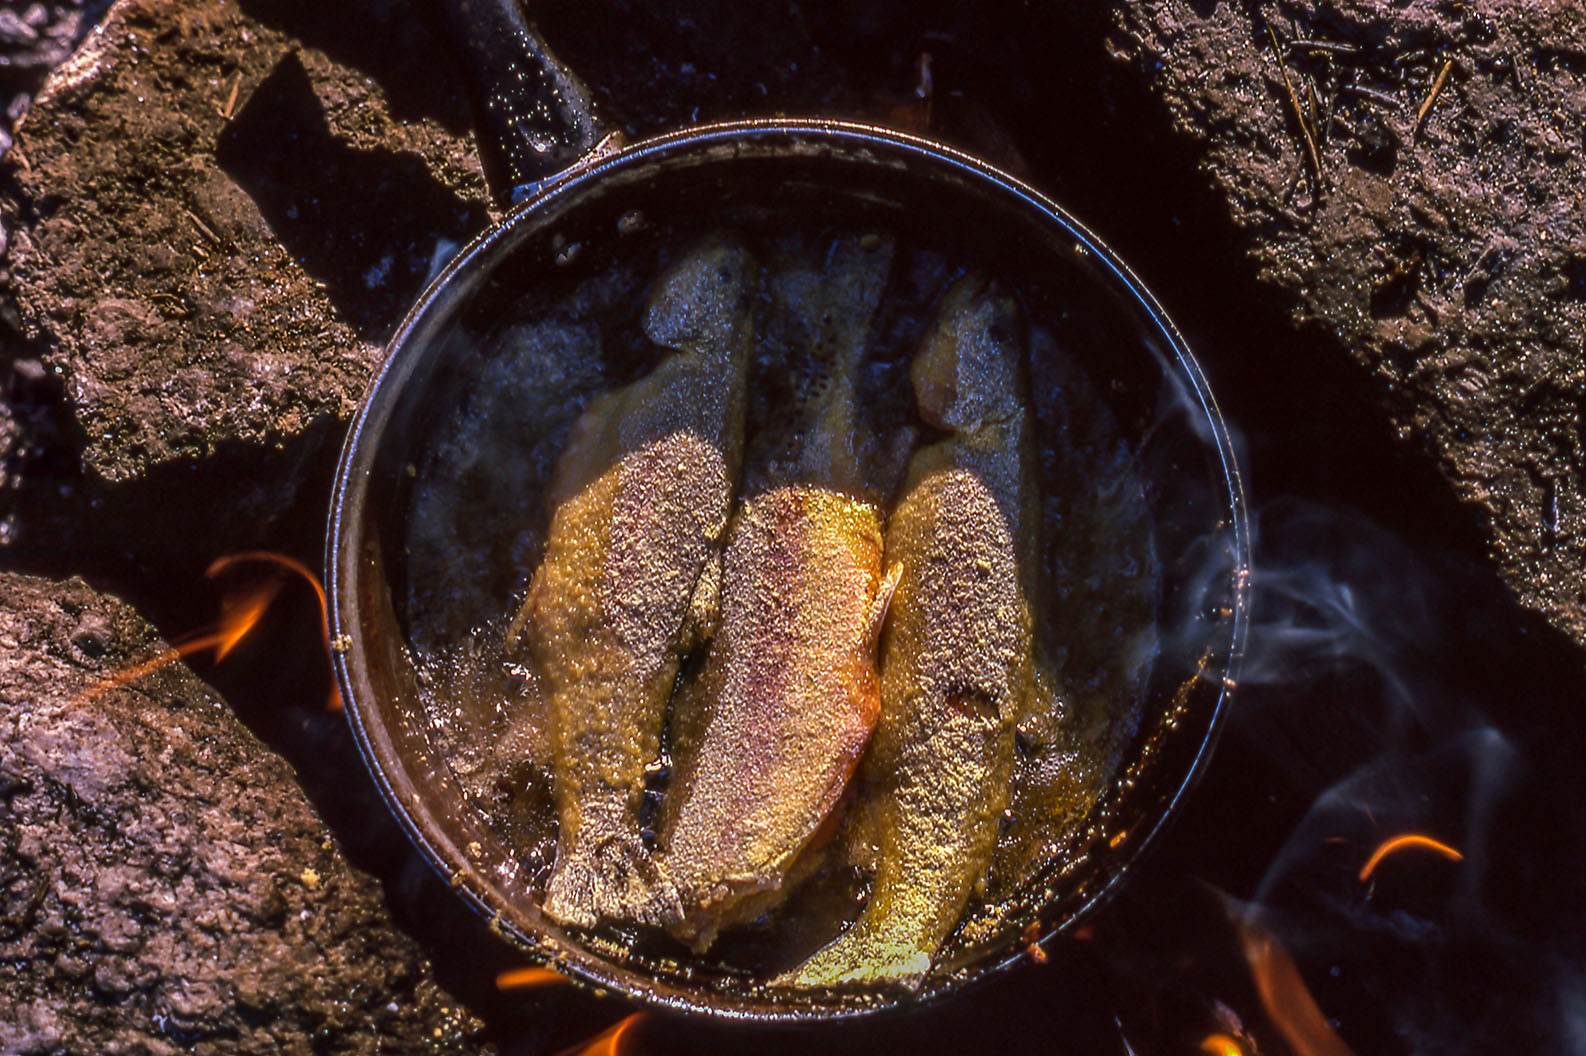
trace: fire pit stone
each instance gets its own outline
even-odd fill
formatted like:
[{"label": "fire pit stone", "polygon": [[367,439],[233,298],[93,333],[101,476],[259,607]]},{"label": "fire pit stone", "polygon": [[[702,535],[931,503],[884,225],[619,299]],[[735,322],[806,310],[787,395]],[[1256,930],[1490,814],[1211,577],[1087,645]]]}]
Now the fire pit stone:
[{"label": "fire pit stone", "polygon": [[1586,642],[1586,614],[1578,587],[1586,573],[1586,498],[1582,417],[1586,396],[1586,213],[1581,204],[1586,96],[1580,81],[1586,18],[1572,5],[1480,3],[1406,6],[1383,0],[1277,4],[1263,17],[1244,5],[1153,2],[1116,5],[1111,46],[1157,97],[1226,204],[1246,251],[1262,277],[1290,306],[1295,322],[1368,369],[1402,436],[1430,452],[1462,500],[1474,506],[1505,579],[1517,596],[1579,642]]},{"label": "fire pit stone", "polygon": [[420,23],[400,0],[346,6],[224,0],[121,0],[73,57],[52,74],[20,129],[12,155],[14,185],[3,207],[15,290],[25,331],[40,344],[45,364],[61,375],[86,441],[85,463],[110,482],[133,479],[156,463],[202,458],[227,441],[282,444],[302,434],[317,418],[345,419],[361,393],[387,334],[436,261],[485,223],[485,189],[468,135],[468,113]]},{"label": "fire pit stone", "polygon": [[60,582],[0,573],[0,855],[0,1051],[19,1054],[55,1052],[477,1052],[480,1023],[439,988],[418,946],[394,926],[378,884],[347,862],[304,797],[287,764],[253,738],[216,694],[179,662],[90,699],[85,695],[108,674],[159,653],[162,646],[147,624],[128,606],[75,580]]}]

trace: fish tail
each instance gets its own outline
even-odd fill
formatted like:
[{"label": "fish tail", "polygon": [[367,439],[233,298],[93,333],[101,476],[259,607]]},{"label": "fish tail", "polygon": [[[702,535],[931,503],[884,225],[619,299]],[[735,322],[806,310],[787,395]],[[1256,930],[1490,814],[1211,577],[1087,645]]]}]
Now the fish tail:
[{"label": "fish tail", "polygon": [[559,855],[547,885],[543,908],[549,916],[563,923],[590,929],[603,919],[664,927],[681,919],[683,909],[675,886],[636,835],[613,836],[590,848]]},{"label": "fish tail", "polygon": [[772,985],[805,989],[862,985],[891,984],[914,990],[919,988],[931,966],[931,955],[910,943],[890,943],[860,926],[855,926],[799,966],[775,980]]}]

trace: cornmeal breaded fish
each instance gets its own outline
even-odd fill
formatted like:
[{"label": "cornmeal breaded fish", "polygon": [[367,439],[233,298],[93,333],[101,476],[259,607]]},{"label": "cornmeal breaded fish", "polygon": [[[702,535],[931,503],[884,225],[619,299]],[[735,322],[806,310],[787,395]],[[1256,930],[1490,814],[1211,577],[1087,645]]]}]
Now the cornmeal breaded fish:
[{"label": "cornmeal breaded fish", "polygon": [[704,951],[723,927],[761,915],[784,897],[801,858],[834,810],[872,731],[880,704],[874,646],[890,588],[882,574],[882,524],[880,506],[867,493],[854,400],[857,376],[870,324],[890,272],[891,240],[871,236],[838,238],[819,265],[773,274],[773,327],[800,346],[789,351],[789,362],[809,364],[788,421],[760,441],[752,454],[749,492],[730,529],[725,562],[721,627],[711,646],[699,690],[682,704],[681,724],[695,732],[679,741],[678,768],[663,814],[663,862],[677,886],[685,914],[672,932]]},{"label": "cornmeal breaded fish", "polygon": [[878,798],[876,872],[867,904],[855,925],[780,982],[803,987],[882,982],[917,986],[990,865],[1012,780],[1015,722],[1035,683],[1028,577],[1034,550],[1036,514],[1027,417],[1019,371],[1024,352],[1021,319],[1012,299],[973,275],[949,288],[913,365],[912,378],[922,417],[952,435],[915,453],[909,464],[905,496],[886,526],[886,561],[902,567],[882,644],[881,715],[862,779]]},{"label": "cornmeal breaded fish", "polygon": [[751,300],[758,282],[758,267],[742,246],[716,239],[677,262],[655,285],[642,322],[647,337],[671,353],[644,379],[595,401],[576,424],[550,489],[555,507],[543,558],[511,633],[524,636],[551,696],[554,792],[559,822],[557,854],[542,908],[561,922],[590,928],[601,918],[656,924],[677,920],[680,910],[676,893],[641,842],[638,818],[645,768],[655,757],[681,655],[711,624],[719,585],[720,547],[742,451],[746,376],[752,341]]},{"label": "cornmeal breaded fish", "polygon": [[797,858],[835,807],[872,732],[880,703],[874,652],[880,613],[882,538],[879,516],[872,505],[817,487],[790,485],[760,495],[735,521],[727,555],[721,629],[714,641],[703,685],[708,713],[703,737],[679,777],[675,820],[666,833],[666,868],[678,886],[687,914],[673,931],[703,950],[721,927],[765,913],[784,894],[782,886]]}]

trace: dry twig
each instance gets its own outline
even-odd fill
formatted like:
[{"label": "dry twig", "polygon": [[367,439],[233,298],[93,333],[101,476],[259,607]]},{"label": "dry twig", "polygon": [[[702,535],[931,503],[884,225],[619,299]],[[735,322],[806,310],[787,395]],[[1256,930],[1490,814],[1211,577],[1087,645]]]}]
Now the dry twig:
[{"label": "dry twig", "polygon": [[240,87],[241,74],[239,73],[234,80],[224,107],[221,111],[222,118],[229,121],[234,113]]},{"label": "dry twig", "polygon": [[1424,124],[1427,117],[1443,90],[1454,65],[1453,59],[1449,59],[1445,63],[1435,79],[1428,93],[1421,104],[1417,112],[1414,128],[1414,132],[1418,134]]},{"label": "dry twig", "polygon": [[1319,188],[1323,182],[1321,163],[1315,138],[1312,134],[1299,99],[1288,73],[1281,46],[1272,27],[1268,24],[1267,29],[1275,51],[1281,77],[1293,112],[1305,142],[1314,177]]}]

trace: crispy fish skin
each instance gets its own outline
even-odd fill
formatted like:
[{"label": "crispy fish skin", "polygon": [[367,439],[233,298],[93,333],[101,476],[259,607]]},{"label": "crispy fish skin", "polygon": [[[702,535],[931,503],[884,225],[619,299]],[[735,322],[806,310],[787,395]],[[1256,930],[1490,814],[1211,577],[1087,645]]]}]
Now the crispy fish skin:
[{"label": "crispy fish skin", "polygon": [[886,559],[902,567],[882,645],[881,716],[862,776],[879,798],[876,872],[866,907],[852,928],[779,981],[796,987],[889,982],[916,988],[989,867],[1010,793],[1016,721],[1034,686],[1033,628],[1028,585],[1036,519],[1027,419],[1018,371],[1023,352],[1021,320],[1012,300],[972,275],[949,289],[912,368],[917,399],[926,420],[953,435],[918,451],[910,461],[905,496],[887,522]]},{"label": "crispy fish skin", "polygon": [[662,925],[677,918],[680,909],[675,891],[640,840],[638,817],[646,766],[656,755],[680,656],[709,621],[720,551],[742,448],[746,375],[752,341],[751,298],[759,271],[746,250],[719,240],[682,259],[656,283],[642,323],[650,339],[673,352],[642,380],[594,402],[576,425],[550,489],[556,506],[541,563],[511,633],[523,632],[551,696],[554,792],[559,822],[557,855],[542,904],[547,915],[564,923],[591,928],[602,918]]},{"label": "crispy fish skin", "polygon": [[826,827],[870,735],[880,707],[874,645],[890,587],[882,572],[882,514],[863,481],[863,435],[855,420],[854,393],[869,326],[890,272],[892,242],[877,235],[835,239],[819,267],[795,267],[772,277],[774,339],[788,342],[788,359],[807,371],[782,429],[762,437],[751,457],[750,490],[728,534],[720,630],[712,642],[698,692],[681,702],[675,724],[693,731],[678,740],[677,771],[662,814],[663,864],[677,885],[685,915],[671,931],[703,952],[723,928],[765,913],[785,896]]},{"label": "crispy fish skin", "polygon": [[724,924],[758,915],[840,798],[878,717],[879,689],[873,656],[882,550],[881,519],[874,505],[818,487],[791,485],[759,494],[739,513],[727,558],[721,631],[713,642],[705,683],[709,712],[700,744],[680,776],[676,819],[670,830],[665,861],[690,913],[673,932],[706,949]]}]

